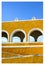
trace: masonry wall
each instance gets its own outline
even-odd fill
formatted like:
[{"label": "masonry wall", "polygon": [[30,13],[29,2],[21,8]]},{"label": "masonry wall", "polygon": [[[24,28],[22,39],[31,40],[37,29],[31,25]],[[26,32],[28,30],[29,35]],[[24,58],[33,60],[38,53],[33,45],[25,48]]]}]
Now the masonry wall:
[{"label": "masonry wall", "polygon": [[29,20],[25,21],[19,21],[15,22],[17,21],[7,22],[3,22],[2,25],[2,30],[6,30],[9,34],[9,37],[13,31],[18,29],[23,30],[24,30],[26,34],[26,40],[28,37],[29,30],[30,31],[34,28],[38,28],[42,30],[43,30],[43,20]]},{"label": "masonry wall", "polygon": [[39,29],[43,30],[43,20],[31,20],[27,21],[22,21],[14,22],[16,21],[8,22],[3,22],[2,25],[2,30],[4,30],[8,31],[9,34],[13,33],[11,32],[17,29],[22,29],[23,30],[28,34],[29,31],[34,28],[41,28]]}]

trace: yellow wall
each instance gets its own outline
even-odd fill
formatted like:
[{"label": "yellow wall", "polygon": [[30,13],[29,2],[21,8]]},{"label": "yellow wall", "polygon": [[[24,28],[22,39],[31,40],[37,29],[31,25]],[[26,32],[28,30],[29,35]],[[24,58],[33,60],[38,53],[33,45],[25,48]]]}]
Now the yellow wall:
[{"label": "yellow wall", "polygon": [[[2,30],[6,30],[9,33],[9,38],[12,32],[18,29],[24,30],[26,34],[26,40],[28,40],[28,33],[29,33],[29,31],[31,31],[33,28],[38,28],[41,29],[43,31],[43,20],[27,20],[27,21],[17,21],[17,22],[13,21],[12,22],[2,22]],[[44,44],[39,42],[35,43],[35,42],[33,44],[29,42],[28,44],[23,44],[23,42],[22,43],[20,43],[19,44],[17,43],[17,44],[13,44],[12,43],[10,44],[9,42],[7,44],[2,44],[2,52],[12,52],[12,53],[14,52],[14,53],[26,55],[25,54],[43,54],[43,46],[42,47],[32,47],[32,48],[27,48],[27,47],[26,48],[3,48],[4,45],[6,47],[6,46],[20,46],[21,47],[21,46],[28,46],[29,45],[29,46],[32,46],[32,45],[38,45],[40,46]],[[8,60],[7,59],[2,59],[2,63],[42,63],[43,62],[43,56],[39,56],[39,57],[35,56],[34,57],[25,57],[25,58],[12,58],[12,59],[8,59]],[[6,56],[6,57],[10,56],[9,54],[2,53],[2,58],[4,57],[5,58],[4,56]],[[12,56],[12,55],[11,55]]]},{"label": "yellow wall", "polygon": [[[9,36],[10,36],[12,32],[18,29],[24,30],[26,34],[26,39],[28,42],[28,35],[29,31],[30,31],[34,28],[38,28],[42,30],[43,30],[43,20],[26,20],[24,21],[19,21],[15,22],[17,21],[7,22],[2,22],[2,30],[6,30],[9,34]],[[9,37],[9,39],[10,39],[10,38]]]},{"label": "yellow wall", "polygon": [[31,29],[35,28],[39,28],[43,30],[43,20],[29,20],[25,21],[21,21],[15,22],[16,21],[8,22],[3,22],[2,25],[2,30],[4,30],[8,31],[9,34],[11,34],[14,30],[19,29],[20,29],[24,30],[27,34]]}]

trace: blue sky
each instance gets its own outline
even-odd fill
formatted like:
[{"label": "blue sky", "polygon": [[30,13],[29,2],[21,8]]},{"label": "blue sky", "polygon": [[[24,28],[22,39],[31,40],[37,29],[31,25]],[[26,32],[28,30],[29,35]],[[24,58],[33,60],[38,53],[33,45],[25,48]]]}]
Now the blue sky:
[{"label": "blue sky", "polygon": [[32,19],[32,17],[36,17],[38,19],[42,19],[43,17],[43,2],[2,2],[2,21],[11,21],[16,19],[14,18],[18,18],[20,20]]}]

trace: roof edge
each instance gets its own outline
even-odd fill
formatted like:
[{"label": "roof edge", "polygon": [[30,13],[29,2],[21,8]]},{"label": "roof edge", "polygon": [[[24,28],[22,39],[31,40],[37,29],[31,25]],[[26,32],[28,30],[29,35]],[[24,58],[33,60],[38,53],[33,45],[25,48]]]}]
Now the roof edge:
[{"label": "roof edge", "polygon": [[16,22],[27,21],[39,20],[44,20],[42,19],[31,19],[27,20],[21,20],[15,21],[17,20],[7,21],[1,21],[4,22]]}]

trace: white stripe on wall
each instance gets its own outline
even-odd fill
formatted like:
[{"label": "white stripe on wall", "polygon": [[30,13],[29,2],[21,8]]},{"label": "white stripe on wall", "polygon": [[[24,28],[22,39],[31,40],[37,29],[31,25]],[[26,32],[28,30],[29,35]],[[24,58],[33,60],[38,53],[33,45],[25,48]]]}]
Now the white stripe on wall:
[{"label": "white stripe on wall", "polygon": [[2,48],[22,48],[26,47],[27,48],[38,47],[43,47],[43,45],[32,45],[30,46],[2,46]]}]

